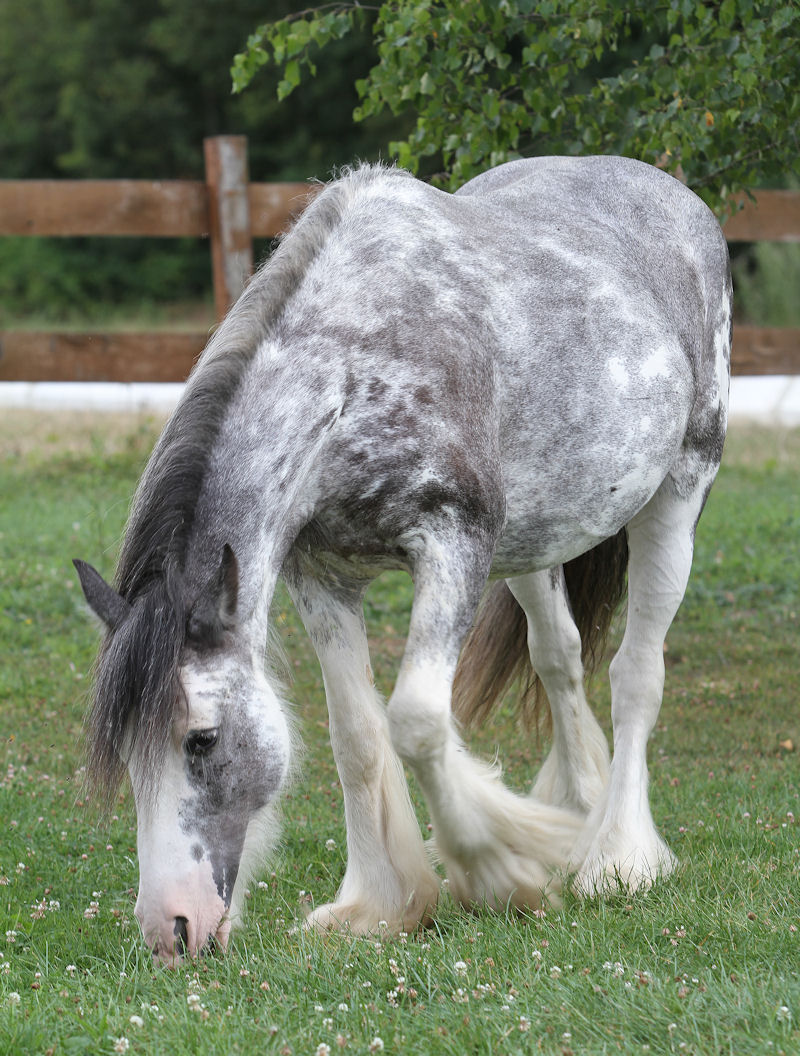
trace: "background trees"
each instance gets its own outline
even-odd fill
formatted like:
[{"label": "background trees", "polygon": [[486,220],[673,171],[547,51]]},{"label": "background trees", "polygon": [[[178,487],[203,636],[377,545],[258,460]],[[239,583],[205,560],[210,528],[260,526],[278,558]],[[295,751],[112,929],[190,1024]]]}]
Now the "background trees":
[{"label": "background trees", "polygon": [[[453,187],[484,168],[523,154],[619,152],[682,169],[688,182],[718,207],[731,189],[782,184],[800,157],[800,64],[797,59],[800,7],[795,0],[654,0],[390,0],[384,3],[335,2],[309,11],[305,0],[3,0],[0,14],[0,178],[101,177],[200,178],[203,137],[223,132],[248,134],[252,178],[260,180],[326,178],[338,164],[389,157]],[[209,289],[207,250],[190,241],[0,239],[0,324],[32,312],[55,319],[108,311],[108,303],[169,302],[203,297]],[[253,30],[268,13],[272,22]]]},{"label": "background trees", "polygon": [[[306,91],[282,102],[277,98],[278,70],[267,74],[244,95],[233,95],[229,70],[232,59],[266,9],[264,0],[12,0],[0,3],[0,178],[203,178],[202,138],[219,133],[247,133],[252,179],[293,180],[329,176],[333,167],[360,157],[377,158],[386,139],[398,134],[397,122],[392,118],[354,125],[351,115],[358,99],[352,79],[367,74],[371,61],[369,35],[357,30],[331,49],[326,67]],[[29,313],[60,320],[108,312],[109,303],[146,306],[206,296],[211,281],[207,248],[192,240],[78,239],[19,239],[0,239],[0,326]],[[301,7],[299,0],[269,0],[269,12],[279,16]]]},{"label": "background trees", "polygon": [[261,66],[272,63],[283,71],[278,93],[286,97],[309,72],[326,68],[315,52],[370,26],[379,61],[356,85],[360,98],[356,120],[387,112],[411,114],[415,122],[409,134],[391,144],[391,151],[405,167],[427,170],[434,158],[443,183],[454,188],[491,165],[534,153],[621,153],[680,171],[689,184],[720,209],[729,193],[778,177],[797,165],[800,109],[800,64],[797,59],[800,6],[776,0],[645,0],[387,0],[369,12],[356,0],[283,17],[257,29],[233,66],[234,84],[242,90]]}]

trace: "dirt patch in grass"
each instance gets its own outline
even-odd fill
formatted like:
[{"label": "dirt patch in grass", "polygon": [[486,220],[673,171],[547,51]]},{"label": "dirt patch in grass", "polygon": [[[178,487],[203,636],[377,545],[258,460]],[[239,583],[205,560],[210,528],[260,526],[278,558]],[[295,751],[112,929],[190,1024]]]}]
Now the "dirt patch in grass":
[{"label": "dirt patch in grass", "polygon": [[0,414],[0,459],[13,460],[35,454],[37,461],[65,454],[77,455],[144,450],[153,443],[166,419],[164,414],[149,412],[50,411],[43,412],[22,408],[3,408]]}]

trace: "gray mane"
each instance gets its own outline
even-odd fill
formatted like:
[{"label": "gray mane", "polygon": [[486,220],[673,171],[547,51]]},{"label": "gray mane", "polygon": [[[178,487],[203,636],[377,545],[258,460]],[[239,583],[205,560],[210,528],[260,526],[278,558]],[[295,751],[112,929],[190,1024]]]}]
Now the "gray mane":
[{"label": "gray mane", "polygon": [[298,289],[310,265],[336,229],[354,192],[387,172],[379,167],[363,167],[330,184],[316,197],[258,272],[214,335],[192,373],[180,403],[162,433],[141,480],[134,499],[116,571],[116,588],[132,609],[122,624],[105,635],[96,663],[93,699],[87,720],[88,778],[92,789],[109,804],[125,772],[121,750],[127,733],[137,740],[147,773],[154,779],[160,771],[176,704],[180,698],[179,666],[186,643],[186,614],[192,601],[183,578],[196,508],[215,444],[231,402],[262,342],[271,335],[294,291]]}]

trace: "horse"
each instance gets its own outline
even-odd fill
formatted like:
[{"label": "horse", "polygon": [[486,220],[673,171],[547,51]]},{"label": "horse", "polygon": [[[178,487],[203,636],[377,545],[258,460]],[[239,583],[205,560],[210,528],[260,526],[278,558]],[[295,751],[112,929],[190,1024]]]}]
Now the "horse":
[{"label": "horse", "polygon": [[[320,658],[347,829],[347,863],[336,897],[309,914],[308,928],[406,932],[431,918],[441,885],[409,797],[404,765],[416,776],[431,816],[436,851],[454,898],[466,906],[540,908],[571,883],[579,895],[646,888],[676,865],[649,809],[646,746],[663,698],[665,636],[686,590],[697,523],[720,462],[727,418],[732,300],[727,248],[716,219],[699,197],[665,172],[632,159],[598,156],[512,160],[448,194],[395,167],[367,165],[344,171],[311,201],[210,339],[151,455],[133,500],[113,586],[83,561],[75,561],[86,601],[104,625],[87,717],[88,772],[98,794],[114,795],[127,768],[136,804],[140,879],[135,913],[154,956],[169,965],[227,942],[248,880],[278,836],[278,800],[296,759],[294,726],[267,654],[270,603],[281,576]],[[529,796],[509,791],[497,768],[471,754],[461,735],[469,720],[486,723],[509,680],[527,664],[549,700],[553,741]],[[367,585],[388,568],[408,571],[415,587],[406,645],[388,704],[374,688],[362,604]],[[621,644],[610,664],[614,756],[586,700],[583,667],[627,589],[627,619]]]}]

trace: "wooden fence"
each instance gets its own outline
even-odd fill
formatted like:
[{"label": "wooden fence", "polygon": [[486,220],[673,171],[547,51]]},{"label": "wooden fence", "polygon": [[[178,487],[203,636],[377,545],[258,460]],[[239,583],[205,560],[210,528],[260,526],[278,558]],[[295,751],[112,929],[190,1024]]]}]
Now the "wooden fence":
[{"label": "wooden fence", "polygon": [[[253,267],[252,238],[277,236],[315,191],[313,183],[249,183],[245,136],[207,138],[204,144],[206,181],[85,180],[73,181],[0,181],[0,236],[103,236],[206,237],[210,241],[216,312],[220,319],[241,291]],[[171,382],[184,380],[208,338],[208,333],[146,332],[101,332],[69,333],[17,331],[0,331],[0,381],[134,381]],[[735,327],[732,371],[738,375],[800,374],[800,328]],[[800,241],[800,192],[762,191],[724,226],[728,241]]]}]

